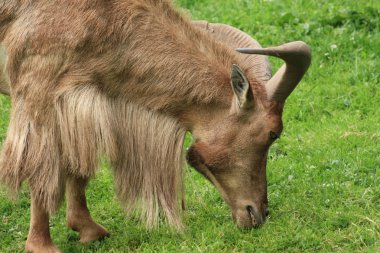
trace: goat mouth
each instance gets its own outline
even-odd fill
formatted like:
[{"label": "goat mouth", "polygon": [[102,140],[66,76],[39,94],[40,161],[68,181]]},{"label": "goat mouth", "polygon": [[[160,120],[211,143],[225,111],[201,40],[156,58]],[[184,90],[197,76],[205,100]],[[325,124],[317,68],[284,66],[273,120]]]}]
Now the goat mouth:
[{"label": "goat mouth", "polygon": [[252,226],[255,228],[259,227],[263,222],[263,220],[261,216],[258,213],[255,208],[249,205],[249,206],[246,207],[247,211],[251,221]]}]

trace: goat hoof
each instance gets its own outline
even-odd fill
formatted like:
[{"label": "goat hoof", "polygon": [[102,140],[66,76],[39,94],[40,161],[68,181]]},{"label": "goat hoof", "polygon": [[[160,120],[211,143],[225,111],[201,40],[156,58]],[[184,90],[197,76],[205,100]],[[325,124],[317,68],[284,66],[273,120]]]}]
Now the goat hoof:
[{"label": "goat hoof", "polygon": [[27,241],[25,247],[26,252],[29,253],[61,253],[61,252],[52,242],[48,244],[43,244],[35,242]]},{"label": "goat hoof", "polygon": [[80,232],[80,241],[82,244],[86,244],[93,241],[101,240],[105,238],[110,236],[109,232],[99,224],[94,223],[90,226],[84,227]]}]

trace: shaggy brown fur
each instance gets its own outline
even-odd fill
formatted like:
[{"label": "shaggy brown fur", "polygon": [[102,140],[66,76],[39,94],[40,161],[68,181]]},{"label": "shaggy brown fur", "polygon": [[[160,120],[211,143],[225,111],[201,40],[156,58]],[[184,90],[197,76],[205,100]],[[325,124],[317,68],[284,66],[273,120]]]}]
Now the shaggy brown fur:
[{"label": "shaggy brown fur", "polygon": [[[186,126],[173,117],[181,117],[185,108],[195,103],[224,103],[231,92],[229,86],[230,67],[233,60],[232,49],[223,46],[191,26],[190,22],[176,11],[168,1],[113,1],[107,4],[102,1],[7,1],[0,4],[1,21],[0,33],[8,55],[8,72],[11,82],[12,103],[11,122],[2,152],[0,164],[0,178],[16,192],[23,181],[27,180],[41,203],[50,213],[57,209],[63,194],[65,178],[68,173],[80,176],[94,176],[99,157],[103,152],[109,157],[113,164],[118,192],[122,200],[127,200],[128,206],[137,202],[142,205],[147,217],[146,221],[151,225],[157,221],[158,210],[160,206],[170,223],[180,228],[177,199],[181,177],[181,145]],[[161,71],[169,68],[173,71]]]}]

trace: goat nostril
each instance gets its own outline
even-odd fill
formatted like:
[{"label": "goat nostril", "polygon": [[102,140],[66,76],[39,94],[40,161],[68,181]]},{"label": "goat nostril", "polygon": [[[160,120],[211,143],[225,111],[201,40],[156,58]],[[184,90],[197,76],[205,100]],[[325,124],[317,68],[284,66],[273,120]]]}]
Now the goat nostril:
[{"label": "goat nostril", "polygon": [[265,212],[266,217],[268,217],[270,213],[269,209],[267,208],[266,207]]},{"label": "goat nostril", "polygon": [[254,208],[252,206],[248,205],[247,207],[246,205],[246,210],[247,210],[250,217],[251,223],[252,226],[256,227],[258,224],[259,226],[256,214]]},{"label": "goat nostril", "polygon": [[248,212],[251,216],[252,217],[254,217],[254,210],[252,206],[248,205],[247,207],[246,205],[246,208]]}]

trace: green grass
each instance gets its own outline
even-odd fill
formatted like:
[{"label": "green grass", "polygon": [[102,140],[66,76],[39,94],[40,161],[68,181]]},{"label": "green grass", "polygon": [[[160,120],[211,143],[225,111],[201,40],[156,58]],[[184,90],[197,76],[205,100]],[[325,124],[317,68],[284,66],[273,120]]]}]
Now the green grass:
[{"label": "green grass", "polygon": [[[52,236],[56,244],[65,252],[282,252],[380,252],[380,63],[379,59],[380,45],[380,1],[370,0],[320,0],[178,0],[179,5],[189,10],[194,18],[230,24],[248,32],[264,46],[278,44],[294,40],[304,40],[313,48],[313,63],[306,77],[287,102],[284,115],[285,130],[281,139],[271,149],[268,167],[269,193],[271,216],[266,224],[258,230],[244,231],[237,229],[233,223],[228,208],[214,188],[191,168],[186,168],[186,188],[188,209],[183,216],[187,229],[183,234],[172,233],[165,225],[154,231],[148,232],[136,220],[125,217],[114,195],[112,178],[107,166],[103,166],[97,177],[90,185],[88,192],[89,204],[95,219],[108,228],[112,236],[104,241],[85,246],[78,244],[78,235],[66,228],[64,207],[52,219],[51,226]],[[29,216],[29,194],[25,189],[16,203],[11,202],[4,193],[0,193],[0,252],[21,252],[27,235]],[[0,141],[4,139],[9,118],[10,103],[8,98],[0,96]],[[281,62],[271,60],[276,68]]]}]

